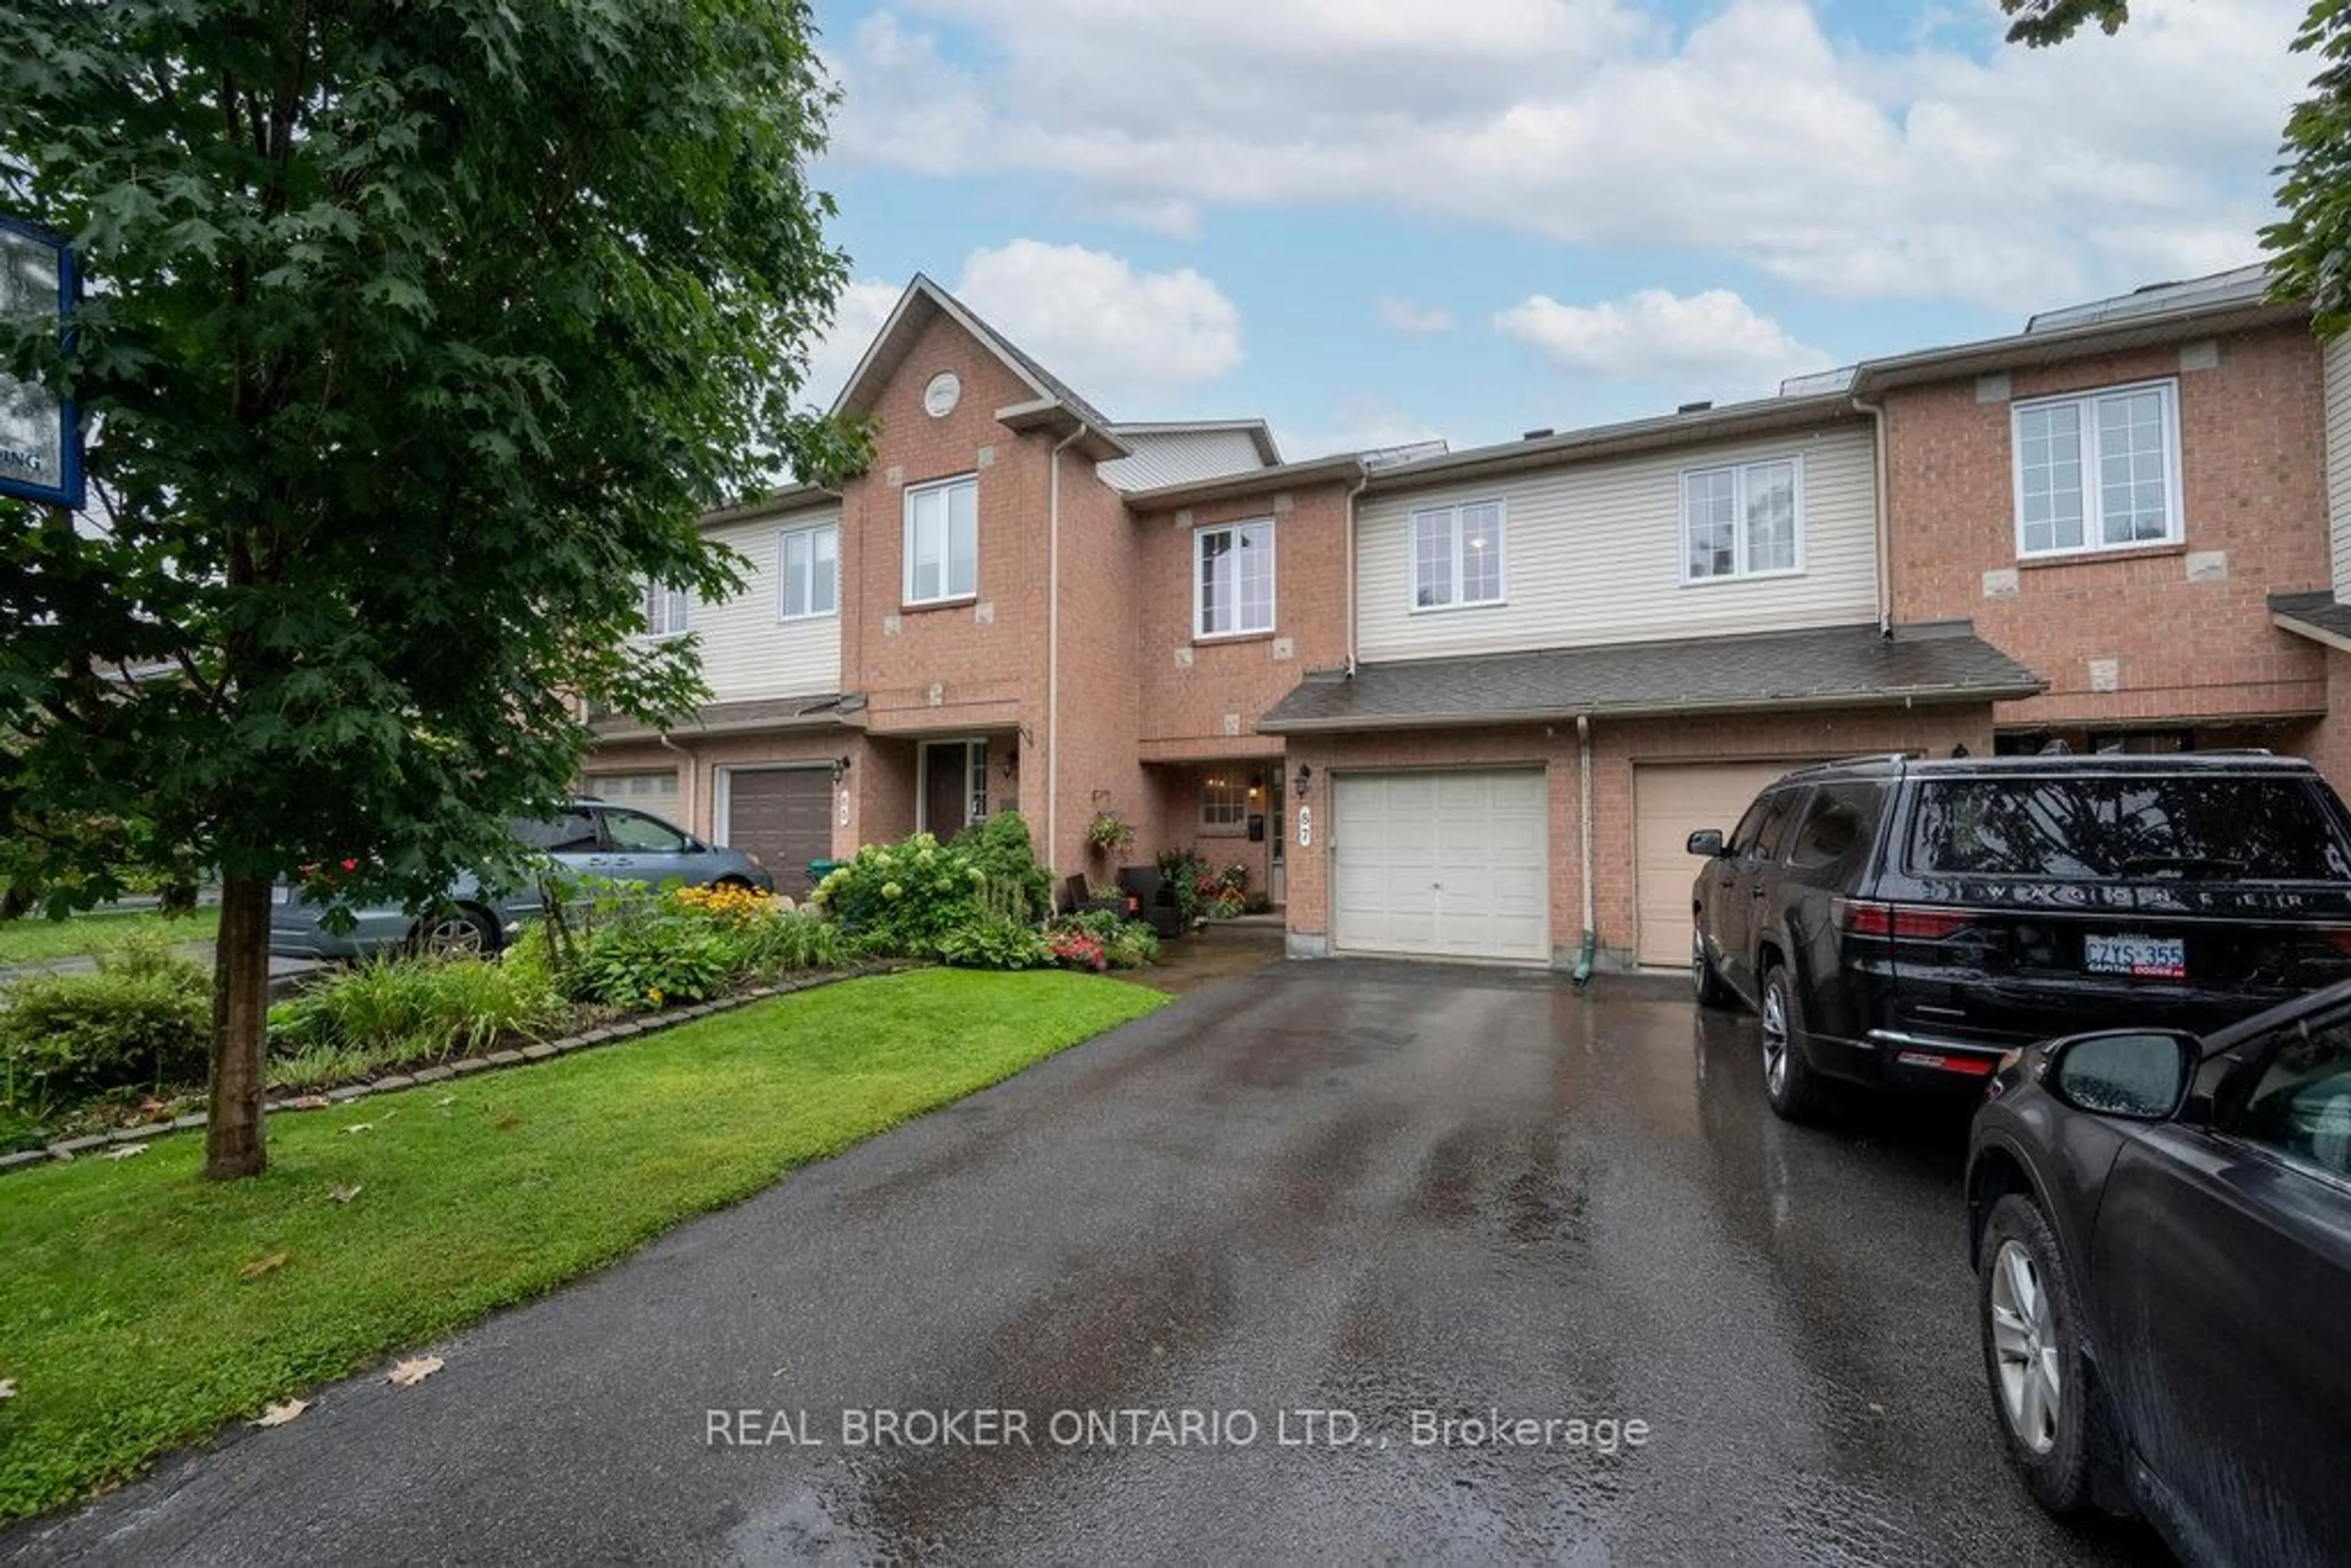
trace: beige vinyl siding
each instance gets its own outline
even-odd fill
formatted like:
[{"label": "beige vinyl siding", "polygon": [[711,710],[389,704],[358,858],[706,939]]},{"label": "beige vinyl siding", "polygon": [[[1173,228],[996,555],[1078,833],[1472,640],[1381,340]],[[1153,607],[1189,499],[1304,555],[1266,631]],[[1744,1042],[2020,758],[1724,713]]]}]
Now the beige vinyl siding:
[{"label": "beige vinyl siding", "polygon": [[2351,337],[2328,340],[2324,348],[2324,392],[2326,476],[2334,588],[2337,600],[2351,601]]},{"label": "beige vinyl siding", "polygon": [[838,613],[786,622],[779,619],[778,537],[787,529],[841,523],[838,502],[785,515],[711,527],[705,536],[732,549],[744,558],[742,590],[725,603],[694,602],[688,626],[699,637],[705,678],[716,702],[835,693],[841,688],[841,622]]},{"label": "beige vinyl siding", "polygon": [[[1876,613],[1874,454],[1867,424],[1850,423],[1817,432],[1649,454],[1365,497],[1359,514],[1358,591],[1361,656],[1366,660],[1403,659],[1814,627],[1871,621]],[[1690,469],[1800,457],[1802,574],[1684,585],[1682,475]],[[1415,612],[1411,602],[1410,517],[1416,509],[1499,498],[1504,502],[1504,604]]]},{"label": "beige vinyl siding", "polygon": [[1122,491],[1144,489],[1255,470],[1265,466],[1264,459],[1249,433],[1244,430],[1205,430],[1146,434],[1124,433],[1122,437],[1133,449],[1133,455],[1098,464],[1097,475],[1105,483]]}]

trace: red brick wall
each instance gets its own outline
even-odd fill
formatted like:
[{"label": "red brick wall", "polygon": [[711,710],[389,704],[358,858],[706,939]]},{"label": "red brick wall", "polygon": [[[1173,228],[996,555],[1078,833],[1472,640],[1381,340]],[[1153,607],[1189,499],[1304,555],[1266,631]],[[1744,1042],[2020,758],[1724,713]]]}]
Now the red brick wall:
[{"label": "red brick wall", "polygon": [[[1746,762],[1783,759],[1794,763],[1900,749],[1943,757],[1961,742],[1980,756],[1991,750],[1992,727],[1988,707],[1973,706],[1749,715],[1593,722],[1593,806],[1595,925],[1605,965],[1630,965],[1635,928],[1634,773],[1641,764],[1666,761]],[[1315,772],[1309,804],[1316,819],[1313,846],[1289,848],[1288,926],[1295,947],[1310,950],[1327,941],[1328,826],[1332,773],[1406,768],[1541,765],[1548,778],[1552,945],[1558,963],[1573,964],[1581,937],[1580,762],[1575,727],[1564,725],[1379,736],[1292,737],[1290,764],[1307,763]]]},{"label": "red brick wall", "polygon": [[1056,796],[1030,813],[1032,832],[1041,845],[1050,841],[1052,862],[1061,876],[1082,871],[1100,878],[1105,868],[1098,858],[1090,865],[1084,834],[1099,802],[1134,821],[1144,792],[1137,758],[1138,711],[1134,630],[1139,605],[1157,596],[1163,587],[1137,570],[1129,517],[1119,494],[1096,477],[1091,462],[1066,453],[1061,460],[1059,681]]},{"label": "red brick wall", "polygon": [[[2045,696],[1999,706],[2002,727],[2282,714],[2314,710],[2325,703],[2326,669],[2317,649],[2271,626],[2264,602],[2268,591],[2325,586],[2329,579],[2319,358],[2309,334],[2288,327],[2222,340],[2218,366],[2185,371],[2178,345],[2013,372],[2011,401],[2146,381],[2176,380],[2179,394],[2186,542],[2132,552],[2021,562],[2016,544],[2010,402],[1980,402],[1975,377],[1886,394],[1892,583],[1896,621],[1971,618],[1979,632],[2052,683]],[[2189,581],[2189,553],[2225,552],[2226,580]],[[2118,690],[2093,691],[2091,660],[2117,660]],[[1987,597],[1985,573],[2015,570],[2014,594]]]},{"label": "red brick wall", "polygon": [[[996,422],[994,411],[1035,395],[988,351],[945,317],[926,328],[875,401],[876,450],[872,469],[844,486],[842,538],[842,687],[868,696],[870,727],[877,733],[972,733],[1033,721],[1041,709],[1044,654],[1045,439],[1016,435]],[[904,493],[907,486],[976,472],[977,502],[976,600],[935,607],[904,608]],[[940,371],[953,371],[962,381],[961,399],[949,415],[935,420],[922,407],[924,389]]]}]

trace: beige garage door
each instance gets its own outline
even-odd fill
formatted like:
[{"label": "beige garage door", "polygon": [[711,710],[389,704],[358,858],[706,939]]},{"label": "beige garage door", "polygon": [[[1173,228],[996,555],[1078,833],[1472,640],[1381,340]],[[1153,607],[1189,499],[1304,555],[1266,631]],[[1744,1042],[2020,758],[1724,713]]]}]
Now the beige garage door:
[{"label": "beige garage door", "polygon": [[1650,765],[1635,768],[1635,866],[1638,961],[1645,965],[1687,966],[1690,957],[1692,887],[1701,864],[1687,852],[1687,839],[1692,831],[1712,827],[1729,834],[1756,796],[1766,786],[1802,762],[1792,761],[1754,764]]},{"label": "beige garage door", "polygon": [[1334,784],[1331,841],[1333,946],[1351,951],[1433,956],[1546,961],[1550,958],[1547,791],[1544,774],[1537,770],[1341,774]]},{"label": "beige garage door", "polygon": [[585,792],[590,796],[643,810],[675,822],[680,797],[679,775],[675,768],[622,772],[590,772],[584,777]]}]

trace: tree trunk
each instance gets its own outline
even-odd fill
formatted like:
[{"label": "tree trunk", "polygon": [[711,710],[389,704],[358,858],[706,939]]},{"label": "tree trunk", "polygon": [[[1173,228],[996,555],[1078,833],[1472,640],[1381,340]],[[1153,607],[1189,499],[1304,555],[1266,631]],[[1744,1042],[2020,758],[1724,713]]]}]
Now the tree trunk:
[{"label": "tree trunk", "polygon": [[216,954],[205,1176],[212,1180],[228,1180],[260,1174],[266,1164],[261,1111],[268,990],[269,883],[251,880],[224,880]]}]

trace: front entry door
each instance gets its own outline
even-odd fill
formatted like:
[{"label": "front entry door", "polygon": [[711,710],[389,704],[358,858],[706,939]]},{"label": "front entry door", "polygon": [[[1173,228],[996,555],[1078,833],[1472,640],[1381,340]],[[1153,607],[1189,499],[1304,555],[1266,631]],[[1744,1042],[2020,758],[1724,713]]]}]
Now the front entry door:
[{"label": "front entry door", "polygon": [[983,741],[925,743],[922,749],[921,782],[922,828],[942,841],[951,841],[962,829],[987,814],[987,743]]}]

